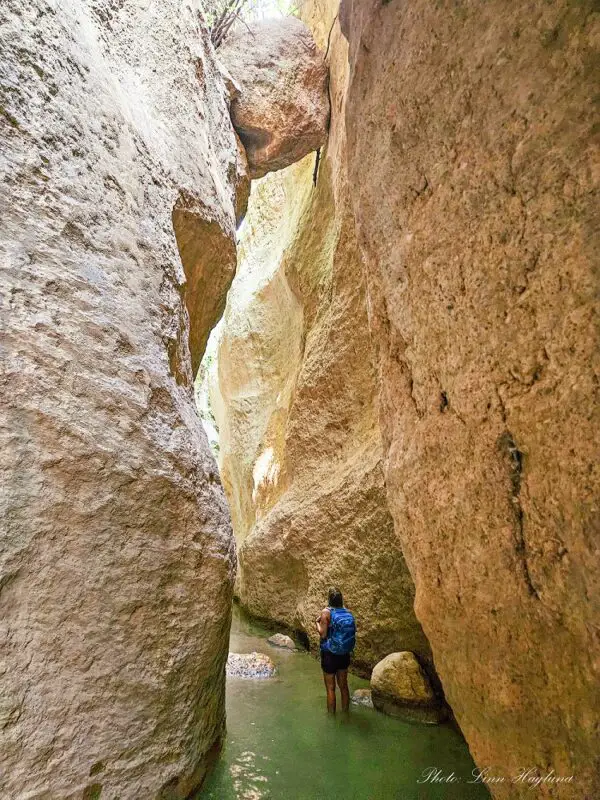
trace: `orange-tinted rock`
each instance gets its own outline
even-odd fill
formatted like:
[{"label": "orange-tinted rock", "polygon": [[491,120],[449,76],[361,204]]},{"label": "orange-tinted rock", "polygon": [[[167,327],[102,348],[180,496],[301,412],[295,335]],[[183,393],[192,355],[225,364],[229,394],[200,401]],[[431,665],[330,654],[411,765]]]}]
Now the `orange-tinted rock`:
[{"label": "orange-tinted rock", "polygon": [[[365,291],[345,169],[345,136],[343,107],[348,65],[347,46],[336,24],[331,39],[332,130],[315,187],[313,183],[314,157],[254,183],[240,244],[240,267],[228,299],[218,354],[219,392],[214,392],[213,407],[220,431],[220,465],[240,552],[239,599],[253,613],[305,631],[313,647],[319,647],[315,618],[326,603],[328,585],[338,584],[357,619],[358,631],[354,663],[366,671],[392,650],[411,649],[428,662],[432,655],[413,610],[414,588],[395,533],[386,498],[373,352],[369,336]],[[323,48],[336,13],[332,8],[315,34]]]},{"label": "orange-tinted rock", "polygon": [[171,216],[178,197],[189,197],[184,236],[199,253],[207,225],[222,245],[222,267],[226,274],[234,254],[234,202],[235,143],[225,93],[208,40],[188,6],[179,2],[106,4],[73,0],[50,4],[42,0],[10,0],[0,6],[2,115],[0,264],[2,268],[3,372],[1,380],[0,468],[2,472],[0,559],[0,797],[13,799],[99,797],[132,800],[187,797],[205,773],[208,753],[224,731],[224,685],[234,555],[229,516],[215,466],[193,404],[185,281]]},{"label": "orange-tinted rock", "polygon": [[322,146],[326,142],[329,111],[327,88],[327,70],[322,54],[317,48],[310,32],[301,21],[293,17],[256,22],[229,34],[217,53],[233,80],[231,116],[235,128],[246,150],[251,178],[261,177],[268,172],[281,169],[299,160],[310,152]]},{"label": "orange-tinted rock", "polygon": [[[350,42],[351,78],[346,110],[350,180],[359,241],[365,260],[372,332],[378,348],[388,496],[398,533],[416,585],[416,611],[430,642],[447,697],[478,764],[509,777],[526,768],[573,778],[573,784],[541,784],[537,797],[578,798],[600,796],[598,709],[600,705],[598,502],[598,328],[594,325],[598,287],[598,152],[594,140],[598,116],[600,16],[594,2],[449,4],[357,1],[343,3],[340,17]],[[489,787],[497,798],[531,797],[531,787],[509,781]]]}]

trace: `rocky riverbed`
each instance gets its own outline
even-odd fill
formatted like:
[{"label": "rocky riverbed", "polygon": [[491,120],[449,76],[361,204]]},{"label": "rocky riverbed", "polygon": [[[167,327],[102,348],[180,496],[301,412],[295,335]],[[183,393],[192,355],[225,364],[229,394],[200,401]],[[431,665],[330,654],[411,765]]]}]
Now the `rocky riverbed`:
[{"label": "rocky riverbed", "polygon": [[263,679],[273,677],[277,671],[274,662],[267,655],[257,652],[251,653],[229,653],[226,666],[226,674],[228,678],[259,679]]}]

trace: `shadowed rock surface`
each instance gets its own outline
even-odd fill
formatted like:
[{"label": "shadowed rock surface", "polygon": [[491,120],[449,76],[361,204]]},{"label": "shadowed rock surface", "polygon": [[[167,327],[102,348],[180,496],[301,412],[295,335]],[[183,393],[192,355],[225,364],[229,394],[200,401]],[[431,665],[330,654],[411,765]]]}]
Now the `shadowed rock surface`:
[{"label": "shadowed rock surface", "polygon": [[[216,468],[192,402],[188,316],[183,303],[206,251],[211,251],[211,274],[224,276],[217,289],[223,293],[235,261],[233,176],[236,170],[236,147],[224,87],[204,33],[186,2],[81,3],[8,0],[0,8],[1,171],[3,364],[0,439],[1,470],[0,631],[2,654],[0,709],[0,796],[14,800],[98,796],[128,800],[159,797],[184,798],[203,777],[207,754],[223,732],[223,689],[234,560],[229,516]],[[215,311],[197,321],[191,308],[193,338],[206,336]],[[184,263],[182,269],[172,222],[172,211]]]},{"label": "shadowed rock surface", "polygon": [[310,32],[301,21],[293,17],[253,23],[229,34],[223,45],[218,49],[218,56],[225,66],[239,92],[234,90],[231,105],[231,117],[235,128],[246,150],[251,178],[262,177],[268,172],[281,169],[299,160],[326,142],[329,114],[329,103],[327,93],[327,70],[322,54],[317,48]]},{"label": "shadowed rock surface", "polygon": [[[388,495],[396,527],[416,585],[416,611],[431,644],[445,692],[477,763],[510,776],[525,768],[575,777],[572,785],[544,783],[536,790],[539,797],[576,798],[600,796],[599,733],[600,681],[598,517],[598,209],[597,89],[599,78],[600,15],[594,2],[436,4],[424,0],[408,3],[344,0],[339,16],[350,41],[351,76],[346,111],[349,171],[358,237],[366,266],[372,335],[378,348]],[[530,786],[508,782],[489,787],[496,798],[530,797]]]}]

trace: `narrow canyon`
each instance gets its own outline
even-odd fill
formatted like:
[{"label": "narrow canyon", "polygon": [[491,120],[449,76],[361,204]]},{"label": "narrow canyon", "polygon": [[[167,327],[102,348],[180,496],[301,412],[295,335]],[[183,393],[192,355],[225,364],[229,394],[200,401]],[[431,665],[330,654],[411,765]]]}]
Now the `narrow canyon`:
[{"label": "narrow canyon", "polygon": [[[476,798],[463,786],[419,784],[420,758],[438,757],[448,771],[470,768],[496,777],[476,788],[498,800],[594,800],[600,796],[600,641],[598,334],[600,8],[595,0],[487,0],[304,0],[298,5],[182,0],[5,0],[0,9],[1,330],[0,495],[0,797],[9,800],[260,800],[322,800],[315,784],[244,788],[227,758],[226,687],[230,642],[254,649],[272,628],[285,635],[274,690],[228,681],[228,717],[236,721],[238,708],[290,703],[286,681],[325,697],[316,655],[321,644],[315,621],[335,585],[358,622],[351,671],[376,708],[352,708],[359,727],[337,732],[350,747],[371,747],[375,766],[346,798],[390,800],[399,796],[401,772],[377,777],[376,749],[397,763],[415,756],[401,789],[405,798]],[[254,758],[293,759],[293,718],[285,717],[285,757],[273,750],[258,715],[242,736]],[[393,677],[415,695],[416,721],[394,720]],[[297,720],[298,754],[315,715],[307,704]],[[297,773],[313,769],[298,756]]]}]

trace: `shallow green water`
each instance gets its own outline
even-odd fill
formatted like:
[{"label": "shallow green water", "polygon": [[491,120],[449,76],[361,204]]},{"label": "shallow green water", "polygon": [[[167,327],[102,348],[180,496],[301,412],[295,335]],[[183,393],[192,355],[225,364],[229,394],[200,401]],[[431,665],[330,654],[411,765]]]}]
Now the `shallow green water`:
[{"label": "shallow green water", "polygon": [[[249,621],[235,608],[230,648],[234,652],[265,652],[274,660],[278,668],[278,677],[261,681],[229,679],[227,686],[227,737],[220,759],[196,800],[443,800],[473,800],[490,796],[481,784],[468,784],[474,765],[462,737],[450,726],[428,726],[404,723],[367,708],[352,706],[348,716],[339,712],[335,717],[326,713],[324,690],[319,662],[305,652],[290,652],[269,646],[265,639],[272,633]],[[424,770],[438,768],[444,777],[454,772],[460,783],[419,783]],[[350,674],[350,690],[369,686],[368,682]]]}]

